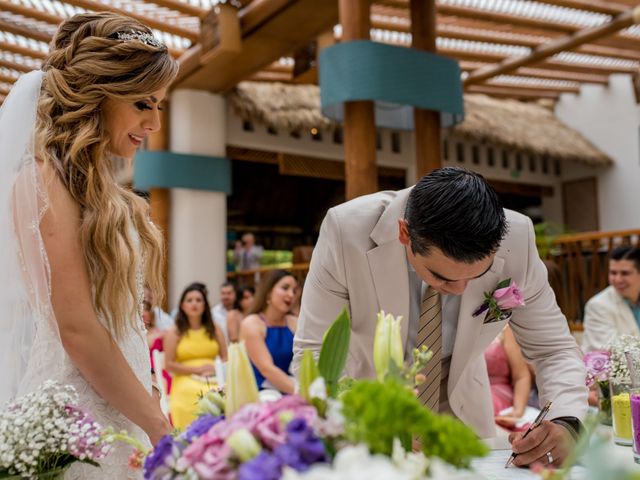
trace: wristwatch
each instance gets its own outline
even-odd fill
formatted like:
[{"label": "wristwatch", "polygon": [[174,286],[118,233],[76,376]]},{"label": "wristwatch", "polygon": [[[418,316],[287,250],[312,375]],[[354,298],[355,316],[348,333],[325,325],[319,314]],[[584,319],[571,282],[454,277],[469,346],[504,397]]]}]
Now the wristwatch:
[{"label": "wristwatch", "polygon": [[582,423],[577,417],[569,416],[563,416],[552,419],[551,422],[555,423],[564,427],[569,431],[573,438],[577,441],[579,437],[584,430],[584,427]]}]

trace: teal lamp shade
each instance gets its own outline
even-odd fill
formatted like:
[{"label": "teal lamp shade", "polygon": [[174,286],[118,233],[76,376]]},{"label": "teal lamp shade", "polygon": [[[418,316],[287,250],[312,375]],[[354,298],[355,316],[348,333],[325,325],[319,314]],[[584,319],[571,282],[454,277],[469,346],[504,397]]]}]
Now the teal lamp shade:
[{"label": "teal lamp shade", "polygon": [[404,47],[395,46],[364,40],[358,40],[338,44],[322,50],[319,61],[319,79],[322,111],[325,116],[339,122],[344,120],[344,102],[364,100],[374,101],[376,126],[399,130],[414,130],[413,107],[441,112],[441,124],[444,129],[464,121],[463,90],[459,65],[455,60],[432,53]]}]

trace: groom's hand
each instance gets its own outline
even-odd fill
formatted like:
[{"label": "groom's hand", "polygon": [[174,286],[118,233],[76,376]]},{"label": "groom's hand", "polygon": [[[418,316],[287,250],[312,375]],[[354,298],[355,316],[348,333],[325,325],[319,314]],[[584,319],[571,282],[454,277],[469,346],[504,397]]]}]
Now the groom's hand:
[{"label": "groom's hand", "polygon": [[549,421],[543,421],[540,425],[529,433],[526,438],[523,438],[524,432],[513,433],[509,435],[509,440],[512,445],[513,452],[518,454],[512,463],[517,466],[527,466],[535,463],[539,463],[545,466],[551,465],[557,467],[561,465],[575,445],[575,441],[569,430],[563,426]]}]

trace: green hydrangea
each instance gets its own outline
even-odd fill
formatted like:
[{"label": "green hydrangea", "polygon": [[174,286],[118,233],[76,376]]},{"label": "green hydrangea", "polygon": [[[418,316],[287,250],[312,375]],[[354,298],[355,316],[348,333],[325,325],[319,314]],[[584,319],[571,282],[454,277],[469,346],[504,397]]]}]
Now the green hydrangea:
[{"label": "green hydrangea", "polygon": [[425,408],[416,397],[412,391],[395,379],[389,378],[382,382],[367,380],[356,381],[350,390],[344,393],[341,397],[345,419],[345,435],[352,442],[365,442],[373,453],[391,455],[394,437],[400,439],[406,449],[410,449],[412,437],[421,440],[423,454],[432,457],[438,457],[457,467],[468,467],[472,458],[486,455],[488,449],[477,437],[472,430],[459,421],[448,415],[438,415]]}]

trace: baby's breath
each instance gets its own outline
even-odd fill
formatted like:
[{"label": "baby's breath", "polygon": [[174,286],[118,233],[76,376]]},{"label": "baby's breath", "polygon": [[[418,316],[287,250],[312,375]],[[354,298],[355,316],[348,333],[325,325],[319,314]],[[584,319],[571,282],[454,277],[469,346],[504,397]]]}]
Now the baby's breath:
[{"label": "baby's breath", "polygon": [[630,383],[631,381],[626,359],[625,352],[630,352],[636,354],[640,354],[640,338],[632,335],[623,335],[609,344],[607,348],[605,348],[611,352],[611,371],[609,379],[615,383]]},{"label": "baby's breath", "polygon": [[75,406],[78,402],[78,395],[72,386],[59,384],[53,381],[47,381],[36,390],[6,405],[0,413],[0,476],[4,474],[19,475],[25,478],[34,478],[39,474],[66,465],[75,459],[92,462],[106,455],[108,447],[102,438],[102,428],[85,413]]}]

